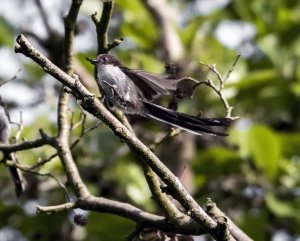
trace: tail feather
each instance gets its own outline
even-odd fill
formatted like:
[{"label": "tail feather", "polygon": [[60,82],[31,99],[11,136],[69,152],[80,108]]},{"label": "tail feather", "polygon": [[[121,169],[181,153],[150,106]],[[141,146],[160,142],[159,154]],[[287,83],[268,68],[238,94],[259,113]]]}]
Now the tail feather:
[{"label": "tail feather", "polygon": [[226,133],[219,132],[206,128],[206,126],[228,126],[232,121],[228,118],[199,118],[185,114],[181,113],[159,106],[149,102],[143,102],[146,109],[146,115],[157,120],[167,123],[180,128],[197,135],[201,135],[204,133],[208,133],[212,135],[223,136],[227,136]]},{"label": "tail feather", "polygon": [[[22,174],[16,167],[10,166],[9,169],[10,174],[15,186],[15,192],[18,199],[23,193],[25,189],[25,186]],[[13,155],[11,153],[8,158],[9,160],[13,160],[15,163],[16,161]]]},{"label": "tail feather", "polygon": [[22,177],[22,176],[16,167],[9,167],[9,170],[13,180],[15,186],[15,190],[17,198],[19,198],[22,194],[24,192],[25,186],[24,188],[24,183]]}]

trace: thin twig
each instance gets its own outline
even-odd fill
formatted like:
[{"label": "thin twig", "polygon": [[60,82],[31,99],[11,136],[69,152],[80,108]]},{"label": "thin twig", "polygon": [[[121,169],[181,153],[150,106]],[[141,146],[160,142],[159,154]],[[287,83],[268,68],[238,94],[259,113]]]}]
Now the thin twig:
[{"label": "thin twig", "polygon": [[231,67],[228,71],[223,79],[222,83],[224,84],[220,87],[223,88],[224,88],[224,85],[227,80],[228,80],[236,65],[241,56],[241,54],[239,51],[238,55],[237,55],[235,60]]},{"label": "thin twig", "polygon": [[21,135],[21,133],[23,129],[23,120],[22,111],[20,111],[20,118],[18,126],[18,129],[16,135],[14,139],[14,143],[16,144],[19,140]]},{"label": "thin twig", "polygon": [[[80,141],[83,136],[88,133],[99,127],[102,123],[100,120],[99,122],[95,123],[96,124],[90,127],[91,128],[84,129],[84,132],[81,131],[80,136],[75,139],[70,146],[70,149],[73,149]],[[58,152],[55,152],[55,153],[51,155],[47,158],[42,160],[37,161],[37,162],[29,168],[32,170],[36,169],[38,168],[43,165],[44,165],[49,162],[54,158],[58,156]]]},{"label": "thin twig", "polygon": [[49,177],[53,179],[60,187],[65,193],[68,200],[69,202],[70,200],[70,196],[67,190],[67,189],[63,183],[57,178],[54,175],[50,173],[41,173],[30,169],[32,168],[28,166],[26,166],[17,162],[11,161],[6,161],[5,164],[7,166],[15,167],[21,170],[21,171],[30,173],[36,175],[44,177]]},{"label": "thin twig", "polygon": [[178,135],[182,132],[183,132],[183,130],[179,128],[170,128],[170,130],[165,134],[161,137],[160,138],[156,138],[153,143],[149,145],[149,147],[151,151],[155,151],[157,147],[167,140],[174,137]]},{"label": "thin twig", "polygon": [[11,153],[12,152],[22,151],[31,149],[36,148],[42,147],[42,146],[50,144],[47,141],[41,138],[39,139],[34,140],[36,141],[25,141],[18,144],[0,144],[0,150],[3,151]]},{"label": "thin twig", "polygon": [[0,87],[1,87],[6,84],[10,82],[15,80],[16,79],[18,74],[21,70],[22,69],[18,69],[18,70],[15,75],[11,78],[0,83]]},{"label": "thin twig", "polygon": [[115,40],[111,43],[107,44],[107,52],[108,52],[112,49],[120,45],[123,41],[124,40],[123,37],[118,38],[114,39]]},{"label": "thin twig", "polygon": [[48,214],[52,214],[58,212],[66,210],[74,209],[76,205],[75,202],[68,202],[63,204],[52,206],[37,206],[37,214],[44,213]]},{"label": "thin twig", "polygon": [[52,29],[50,24],[49,23],[47,14],[45,10],[42,5],[41,1],[39,0],[35,0],[35,2],[39,10],[40,14],[42,18],[43,23],[46,29],[48,34],[51,35],[53,33],[53,29]]},{"label": "thin twig", "polygon": [[213,89],[219,97],[224,106],[226,110],[226,117],[231,119],[234,120],[240,118],[237,116],[232,116],[232,112],[234,108],[234,107],[230,105],[226,97],[223,92],[225,84],[228,79],[233,71],[241,55],[240,53],[239,53],[236,58],[231,67],[225,75],[223,78],[221,74],[220,74],[215,65],[211,65],[200,62],[200,64],[204,65],[216,75],[219,82],[219,86],[217,87],[209,77],[205,82],[201,82],[201,84],[203,83]]}]

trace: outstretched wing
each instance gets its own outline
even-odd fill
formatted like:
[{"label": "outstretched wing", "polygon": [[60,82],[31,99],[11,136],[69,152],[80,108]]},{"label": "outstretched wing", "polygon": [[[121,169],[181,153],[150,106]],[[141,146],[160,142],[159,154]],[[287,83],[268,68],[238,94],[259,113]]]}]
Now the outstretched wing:
[{"label": "outstretched wing", "polygon": [[161,96],[170,94],[169,90],[170,91],[175,91],[177,88],[177,84],[183,79],[170,79],[169,80],[168,75],[164,75],[149,73],[145,71],[141,70],[132,70],[125,67],[122,67],[122,69],[126,74],[134,83],[138,89],[140,95],[144,98],[149,101],[154,101],[152,100]]}]

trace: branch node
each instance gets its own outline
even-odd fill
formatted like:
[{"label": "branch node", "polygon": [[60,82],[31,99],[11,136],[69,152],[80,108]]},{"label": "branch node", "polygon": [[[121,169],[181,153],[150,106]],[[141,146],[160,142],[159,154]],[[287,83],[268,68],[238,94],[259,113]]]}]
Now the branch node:
[{"label": "branch node", "polygon": [[98,13],[95,11],[92,15],[91,13],[91,18],[95,25],[97,25],[99,22],[99,18],[97,16]]}]

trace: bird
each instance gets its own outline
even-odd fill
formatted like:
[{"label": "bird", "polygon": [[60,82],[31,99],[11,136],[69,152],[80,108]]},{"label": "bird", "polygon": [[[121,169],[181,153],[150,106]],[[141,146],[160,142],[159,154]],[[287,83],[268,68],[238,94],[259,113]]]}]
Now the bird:
[{"label": "bird", "polygon": [[[0,144],[9,144],[9,140],[11,132],[10,121],[10,117],[6,107],[6,105],[0,95]],[[24,191],[25,188],[23,178],[21,173],[16,167],[10,166],[9,167],[9,171],[15,186],[15,192],[18,199]],[[13,154],[4,152],[3,151],[4,157],[7,160],[11,160],[16,163],[16,160]]]},{"label": "bird", "polygon": [[227,136],[228,134],[210,129],[209,127],[216,126],[229,126],[232,121],[230,118],[206,118],[198,117],[175,111],[153,103],[154,100],[162,96],[170,94],[176,90],[180,82],[184,81],[184,78],[178,79],[171,79],[166,75],[150,73],[143,70],[131,69],[123,66],[119,60],[112,55],[108,54],[100,54],[95,59],[90,61],[96,67],[96,81],[100,91],[104,96],[104,98],[110,108],[120,110],[126,114],[134,114],[160,121],[187,131],[196,135],[202,135],[205,133],[216,136]]}]

